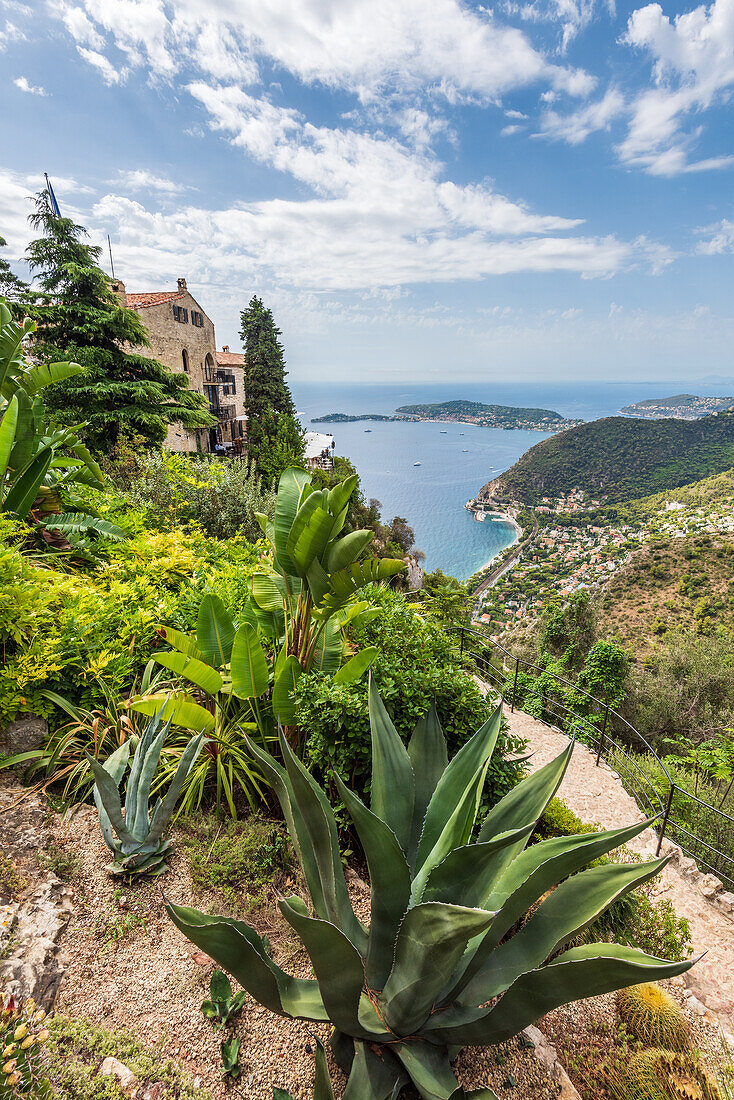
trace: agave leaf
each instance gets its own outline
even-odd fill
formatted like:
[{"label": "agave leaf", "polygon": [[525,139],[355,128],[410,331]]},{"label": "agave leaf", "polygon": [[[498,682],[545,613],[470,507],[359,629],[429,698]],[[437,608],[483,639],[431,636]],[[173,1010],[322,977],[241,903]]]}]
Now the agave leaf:
[{"label": "agave leaf", "polygon": [[453,850],[430,871],[421,900],[449,902],[464,906],[484,908],[489,886],[495,876],[497,867],[504,863],[504,852],[507,846],[527,841],[534,826],[533,824],[498,835],[491,841],[462,846]]},{"label": "agave leaf", "polygon": [[310,958],[320,991],[329,1019],[336,1028],[357,1037],[374,1039],[380,1034],[387,1035],[387,1030],[380,1022],[377,1014],[373,1013],[374,1028],[370,1031],[364,1024],[364,1013],[360,1013],[360,1004],[364,982],[364,970],[362,957],[353,945],[333,922],[309,917],[300,899],[280,899],[279,907],[285,918],[294,929],[303,943]]},{"label": "agave leaf", "polygon": [[615,864],[598,866],[579,873],[567,879],[553,891],[519,932],[494,950],[485,964],[462,991],[462,1001],[473,1004],[481,1004],[505,991],[522,974],[534,969],[562,945],[584,930],[616,900],[656,875],[668,861],[667,857],[641,865]]},{"label": "agave leaf", "polygon": [[351,817],[363,848],[369,869],[371,888],[371,915],[366,967],[366,983],[373,991],[382,989],[389,975],[393,963],[395,942],[399,926],[408,906],[411,885],[410,871],[403,852],[394,833],[385,822],[370,811],[354,793],[349,790],[335,773],[334,778],[340,795]]},{"label": "agave leaf", "polygon": [[[152,744],[160,732],[162,724],[161,713],[156,711],[147,725],[134,753],[127,785],[125,804],[125,818],[127,826],[134,837],[139,838],[136,822],[138,810],[138,790],[140,783],[142,771],[142,764],[146,757]],[[145,795],[144,810],[147,833],[149,793]]]},{"label": "agave leaf", "polygon": [[207,694],[213,696],[222,690],[223,680],[218,671],[200,660],[175,651],[154,653],[153,658],[157,663],[190,681]]},{"label": "agave leaf", "polygon": [[573,752],[574,742],[570,742],[567,748],[557,757],[520,782],[489,811],[482,825],[479,835],[479,841],[490,840],[495,833],[524,825],[529,822],[538,820],[561,783]]},{"label": "agave leaf", "polygon": [[487,929],[496,914],[484,910],[428,901],[408,910],[401,924],[396,941],[394,964],[380,998],[385,1018],[391,1030],[399,1035],[410,1035],[423,1025],[429,1016],[436,999],[447,983],[469,940]]},{"label": "agave leaf", "polygon": [[494,713],[453,758],[440,780],[429,804],[416,858],[417,873],[413,882],[412,896],[414,900],[421,897],[428,876],[433,868],[453,849],[468,843],[475,820],[487,770],[501,727],[501,705]]},{"label": "agave leaf", "polygon": [[521,976],[492,1008],[471,1009],[460,1006],[435,1013],[425,1030],[425,1037],[432,1042],[463,1045],[500,1043],[514,1035],[559,1005],[603,994],[628,985],[659,981],[685,972],[699,960],[695,958],[679,962],[667,962],[631,948],[615,944],[597,943],[571,949],[544,966]]},{"label": "agave leaf", "polygon": [[397,1059],[384,1045],[380,1047],[357,1040],[354,1044],[354,1055],[343,1100],[390,1100],[397,1096],[403,1084],[407,1082],[408,1076]]},{"label": "agave leaf", "polygon": [[329,1073],[325,1050],[321,1040],[316,1038],[314,1097],[314,1100],[334,1100],[334,1096]]},{"label": "agave leaf", "polygon": [[[112,753],[103,766],[118,788],[127,767],[129,760],[130,745],[129,741],[125,741]],[[114,853],[117,847],[115,843],[111,822],[95,784],[93,793],[103,837],[109,849]]]},{"label": "agave leaf", "polygon": [[[149,846],[158,843],[169,823],[184,784],[203,746],[204,740],[204,732],[191,738],[183,751],[173,778],[164,798],[159,804],[151,818],[149,831],[143,851]],[[165,736],[165,729],[160,737]]]},{"label": "agave leaf", "polygon": [[409,1074],[411,1080],[424,1100],[451,1100],[459,1086],[452,1069],[446,1052],[428,1043],[395,1043],[392,1049]]},{"label": "agave leaf", "polygon": [[334,922],[335,926],[343,932],[361,955],[366,955],[367,937],[364,929],[355,916],[347,890],[340,853],[336,825],[332,809],[322,790],[295,756],[281,731],[279,741],[289,779],[292,795],[301,815],[315,858],[326,912],[318,915]]},{"label": "agave leaf", "polygon": [[261,1003],[277,1014],[316,1021],[326,1021],[328,1017],[316,981],[295,978],[281,970],[266,951],[262,939],[244,922],[207,915],[191,908],[178,906],[166,901],[166,909],[172,920],[184,935],[235,977],[239,984]]},{"label": "agave leaf", "polygon": [[198,613],[196,635],[197,644],[207,664],[217,668],[229,664],[235,633],[235,626],[221,599],[213,594],[206,594],[201,602]]},{"label": "agave leaf", "polygon": [[290,779],[287,772],[271,755],[250,739],[247,735],[243,733],[243,738],[248,751],[258,762],[267,780],[273,789],[280,803],[309,891],[315,911],[319,916],[326,916],[327,911],[322,888],[318,865],[309,838],[308,831],[295,799]]},{"label": "agave leaf", "polygon": [[118,787],[111,775],[102,765],[87,753],[85,753],[86,760],[95,778],[95,786],[110,823],[120,841],[131,845],[135,845],[135,839],[127,827],[122,815],[122,811]]},{"label": "agave leaf", "polygon": [[414,869],[415,859],[427,808],[436,787],[448,764],[446,741],[440,723],[434,700],[428,713],[415,726],[408,745],[408,752],[415,777],[415,799],[408,856],[411,869]]},{"label": "agave leaf", "polygon": [[244,623],[239,626],[231,646],[231,667],[232,691],[238,698],[247,699],[260,697],[267,690],[269,683],[269,669],[267,659],[258,635],[249,623]]},{"label": "agave leaf", "polygon": [[409,845],[411,824],[415,793],[415,778],[408,753],[388,714],[370,675],[369,686],[369,709],[372,749],[372,774],[371,807],[373,813],[387,823],[394,833],[402,849],[406,852]]}]

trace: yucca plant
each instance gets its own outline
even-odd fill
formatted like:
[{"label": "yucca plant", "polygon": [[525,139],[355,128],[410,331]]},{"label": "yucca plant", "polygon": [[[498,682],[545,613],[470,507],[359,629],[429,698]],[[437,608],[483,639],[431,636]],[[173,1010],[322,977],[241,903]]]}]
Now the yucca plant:
[{"label": "yucca plant", "polygon": [[[315,979],[293,978],[276,965],[259,935],[245,923],[168,903],[167,910],[179,929],[271,1010],[289,1017],[331,1022],[333,1054],[349,1077],[344,1100],[387,1100],[410,1080],[425,1100],[457,1100],[464,1095],[450,1064],[463,1046],[499,1044],[560,1004],[649,980],[683,973],[694,960],[671,963],[607,941],[563,950],[615,900],[658,873],[666,861],[581,868],[649,827],[649,821],[606,832],[553,838],[525,848],[539,817],[561,783],[574,745],[509,791],[475,828],[487,768],[500,731],[501,707],[448,763],[446,743],[434,708],[417,726],[406,749],[375,690],[371,686],[372,778],[370,809],[335,776],[336,786],[364,850],[371,881],[371,917],[368,929],[355,916],[345,882],[334,815],[323,792],[280,735],[284,766],[252,744],[251,749],[278,795],[311,896],[313,916],[300,896],[283,899],[279,906],[310,956]],[[519,919],[543,897],[541,904],[523,925]],[[472,1095],[490,1097],[488,1089]]]},{"label": "yucca plant", "polygon": [[204,732],[192,737],[181,757],[172,781],[164,798],[158,798],[151,813],[149,807],[151,786],[171,720],[164,724],[160,714],[155,714],[136,746],[126,787],[125,810],[123,816],[119,787],[129,762],[130,741],[126,740],[103,765],[87,753],[87,760],[95,778],[94,797],[104,840],[115,857],[111,869],[114,875],[134,876],[144,874],[158,876],[166,870],[166,854],[172,843],[166,836],[173,812],[185,780],[202,747]]}]

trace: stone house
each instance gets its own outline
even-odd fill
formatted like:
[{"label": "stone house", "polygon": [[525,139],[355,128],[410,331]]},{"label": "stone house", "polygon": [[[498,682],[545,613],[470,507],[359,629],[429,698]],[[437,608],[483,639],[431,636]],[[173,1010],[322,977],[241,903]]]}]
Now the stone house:
[{"label": "stone house", "polygon": [[113,288],[126,306],[139,314],[148,332],[151,347],[134,349],[138,354],[156,359],[175,373],[184,373],[188,376],[190,387],[206,396],[211,414],[217,417],[217,426],[210,429],[191,430],[176,422],[169,427],[164,446],[170,450],[193,452],[213,452],[218,445],[223,445],[226,451],[241,452],[245,438],[244,389],[244,354],[230,352],[227,345],[217,352],[214,324],[188,289],[186,279],[178,278],[176,290],[130,293],[118,279]]}]

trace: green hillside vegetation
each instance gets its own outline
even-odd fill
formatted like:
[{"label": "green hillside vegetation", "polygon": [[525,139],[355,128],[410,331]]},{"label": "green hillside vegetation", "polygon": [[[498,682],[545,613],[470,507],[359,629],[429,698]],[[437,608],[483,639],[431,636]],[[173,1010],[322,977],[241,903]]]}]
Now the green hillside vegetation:
[{"label": "green hillside vegetation", "polygon": [[608,632],[633,649],[638,660],[644,658],[665,635],[672,631],[710,634],[719,627],[734,632],[734,541],[726,534],[717,533],[653,541],[633,554],[627,565],[608,580],[600,594],[598,607]]},{"label": "green hillside vegetation", "polygon": [[734,414],[723,413],[693,421],[668,419],[648,421],[614,417],[583,424],[536,444],[505,473],[482,488],[480,497],[511,498],[533,505],[543,497],[556,498],[578,487],[608,503],[627,501],[655,494],[665,494],[680,486],[727,471],[734,465]]},{"label": "green hillside vegetation", "polygon": [[477,417],[490,416],[494,418],[533,420],[547,420],[553,423],[559,422],[564,419],[559,413],[551,410],[536,408],[513,407],[461,400],[456,400],[441,403],[404,405],[398,408],[395,412],[433,418],[449,416],[456,417],[462,416]]}]

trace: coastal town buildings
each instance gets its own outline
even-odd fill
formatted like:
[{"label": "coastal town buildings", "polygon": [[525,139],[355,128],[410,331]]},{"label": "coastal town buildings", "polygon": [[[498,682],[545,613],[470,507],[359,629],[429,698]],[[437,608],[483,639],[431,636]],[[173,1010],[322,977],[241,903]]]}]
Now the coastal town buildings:
[{"label": "coastal town buildings", "polygon": [[113,288],[125,305],[139,314],[148,332],[150,347],[134,349],[138,354],[159,360],[173,372],[187,374],[191,388],[206,396],[210,412],[217,418],[217,425],[209,429],[189,430],[179,423],[170,426],[164,446],[171,450],[190,452],[213,452],[217,449],[237,453],[243,449],[246,432],[244,370],[244,354],[230,351],[228,345],[217,351],[214,323],[188,289],[186,278],[179,277],[176,289],[156,291],[128,292],[120,279],[113,284]]}]

